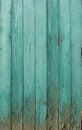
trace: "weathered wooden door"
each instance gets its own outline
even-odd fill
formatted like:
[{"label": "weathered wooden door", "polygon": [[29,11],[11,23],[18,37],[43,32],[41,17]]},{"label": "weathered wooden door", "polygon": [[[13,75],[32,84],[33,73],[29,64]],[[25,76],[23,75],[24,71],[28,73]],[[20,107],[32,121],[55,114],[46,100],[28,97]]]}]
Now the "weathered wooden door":
[{"label": "weathered wooden door", "polygon": [[82,130],[82,0],[0,0],[0,130]]}]

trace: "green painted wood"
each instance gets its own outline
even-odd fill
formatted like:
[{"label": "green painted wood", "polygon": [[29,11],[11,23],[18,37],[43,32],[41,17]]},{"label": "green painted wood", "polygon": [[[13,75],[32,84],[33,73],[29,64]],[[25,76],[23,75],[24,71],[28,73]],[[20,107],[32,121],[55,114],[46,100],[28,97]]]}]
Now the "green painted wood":
[{"label": "green painted wood", "polygon": [[11,128],[11,108],[10,110],[11,106],[11,98],[10,100],[11,94],[11,79],[10,75],[11,77],[11,71],[10,73],[11,65],[10,67],[11,61],[11,40],[10,38],[11,32],[10,28],[11,30],[11,0],[7,1],[3,0],[0,0],[0,130],[5,130],[3,129],[10,130]]},{"label": "green painted wood", "polygon": [[[45,0],[8,0],[10,1],[4,0],[0,0],[0,130],[81,130],[82,106],[82,54],[82,49],[81,51],[82,45],[82,1],[80,0]],[[12,111],[12,116],[10,115]]]},{"label": "green painted wood", "polygon": [[71,108],[71,41],[70,34],[71,36],[70,29],[70,0],[64,1],[66,0],[60,0],[59,3],[59,33],[61,42],[60,47],[60,98],[59,103],[60,101],[59,105],[60,103],[59,107],[60,111],[60,129],[64,130],[65,128],[70,129],[70,124],[69,126],[70,122],[71,110],[70,106]]},{"label": "green painted wood", "polygon": [[46,107],[47,99],[47,51],[46,36],[46,0],[35,0],[35,8],[36,20],[35,18],[36,24],[36,31],[35,33],[36,37],[35,41],[36,39],[36,130],[46,130],[46,111],[47,105]]},{"label": "green painted wood", "polygon": [[81,53],[82,37],[82,33],[81,35],[82,31],[82,1],[80,0],[76,1],[78,0],[72,0],[71,3],[71,38],[72,54],[72,119],[74,123],[75,126],[76,124],[76,129],[80,129],[79,126],[80,128],[79,124],[80,126],[80,120],[82,108],[82,73],[81,69],[82,71],[81,60]]},{"label": "green painted wood", "polygon": [[47,64],[48,68],[47,73],[48,76],[47,83],[48,81],[47,88],[48,86],[47,91],[47,105],[48,103],[47,108],[47,130],[53,129],[54,130],[54,129],[58,130],[59,126],[58,128],[59,122],[58,124],[59,116],[59,52],[58,39],[59,23],[58,14],[59,16],[58,7],[59,9],[58,4],[58,0],[52,0],[48,0],[47,6],[48,4],[47,15],[48,24],[47,29],[47,37],[48,41],[47,52]]},{"label": "green painted wood", "polygon": [[24,29],[23,31],[24,35],[23,33],[24,43],[24,60],[23,58],[24,62],[24,122],[23,120],[24,124],[24,130],[35,130],[35,97],[36,99],[35,94],[35,77],[36,79],[35,74],[35,52],[36,48],[34,47],[36,47],[35,42],[35,19],[34,15],[35,17],[34,10],[34,0],[24,0],[23,3],[23,9],[24,7],[23,12],[24,10],[23,15],[23,23]]},{"label": "green painted wood", "polygon": [[22,69],[23,67],[22,62],[23,58],[22,60],[23,53],[22,50],[23,46],[22,33],[22,0],[13,0],[12,3],[12,63],[11,68],[12,66],[12,73],[11,71],[12,75],[11,74],[12,82],[12,98],[11,96],[12,100],[12,130],[22,130],[22,95],[23,83],[22,78],[23,74]]}]

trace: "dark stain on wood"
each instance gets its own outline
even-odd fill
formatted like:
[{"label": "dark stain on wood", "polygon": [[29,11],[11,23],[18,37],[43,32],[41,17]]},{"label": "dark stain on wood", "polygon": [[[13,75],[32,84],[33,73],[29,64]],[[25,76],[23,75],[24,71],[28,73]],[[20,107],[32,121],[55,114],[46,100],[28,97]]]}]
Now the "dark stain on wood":
[{"label": "dark stain on wood", "polygon": [[82,130],[82,111],[81,113],[81,130]]},{"label": "dark stain on wood", "polygon": [[82,57],[82,46],[81,48],[81,59]]},{"label": "dark stain on wood", "polygon": [[62,39],[60,35],[58,37],[58,46],[60,46],[62,41]]}]

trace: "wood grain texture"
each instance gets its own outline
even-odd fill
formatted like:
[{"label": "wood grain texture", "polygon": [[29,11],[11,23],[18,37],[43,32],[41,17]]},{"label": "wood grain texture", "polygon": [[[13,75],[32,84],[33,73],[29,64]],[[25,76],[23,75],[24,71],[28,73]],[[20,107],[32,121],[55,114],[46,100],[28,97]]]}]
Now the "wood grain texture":
[{"label": "wood grain texture", "polygon": [[0,0],[0,130],[4,130],[5,129],[10,130],[11,128],[11,112],[10,107],[11,109],[11,103],[10,105],[11,101],[11,93],[10,95],[11,91],[10,91],[11,89],[11,71],[10,73],[11,65],[10,67],[11,61],[11,38],[10,40],[11,32],[11,0],[7,1],[3,0]]},{"label": "wood grain texture", "polygon": [[82,130],[82,0],[21,0],[0,0],[0,130]]},{"label": "wood grain texture", "polygon": [[60,101],[59,105],[60,103],[59,107],[60,111],[60,129],[64,130],[65,129],[70,130],[70,121],[71,117],[70,119],[71,113],[71,86],[72,88],[71,83],[71,38],[70,34],[71,36],[70,27],[71,27],[70,24],[70,0],[64,1],[66,0],[60,0],[59,3],[59,34],[61,38],[60,53],[60,98],[59,103]]},{"label": "wood grain texture", "polygon": [[50,129],[54,130],[54,129],[58,130],[59,126],[58,127],[59,123],[59,69],[60,71],[59,66],[59,53],[58,38],[59,24],[58,13],[59,15],[58,10],[58,2],[57,0],[53,1],[55,0],[48,0],[47,6],[48,4],[47,11],[47,18],[48,22],[47,31],[47,38],[48,42],[47,49],[47,67],[48,65],[47,75],[48,79],[47,83],[48,81],[47,88],[48,86],[47,91],[47,130],[51,130]]},{"label": "wood grain texture", "polygon": [[40,126],[42,125],[44,126],[44,130],[46,130],[46,111],[47,105],[46,107],[47,99],[47,53],[46,38],[46,0],[41,0],[43,1],[37,0],[35,0],[35,8],[36,20],[35,18],[36,24],[36,35],[35,33],[36,37],[36,130],[41,130]]},{"label": "wood grain texture", "polygon": [[23,68],[22,61],[23,60],[22,57],[23,54],[22,49],[23,45],[22,34],[22,0],[13,0],[12,3],[12,58],[11,56],[12,60],[12,73],[11,71],[12,75],[11,74],[12,82],[12,106],[11,110],[12,108],[12,130],[22,130],[22,95],[23,83],[22,78],[23,74],[22,69]]},{"label": "wood grain texture", "polygon": [[31,130],[35,130],[35,120],[36,122],[35,115],[35,89],[36,91],[35,81],[36,77],[35,76],[35,52],[36,48],[34,47],[36,47],[35,42],[35,19],[34,15],[35,17],[34,10],[34,0],[24,0],[23,3],[23,27],[24,27],[23,31],[24,35],[23,33],[24,43],[24,122],[23,120],[24,124],[24,130],[28,130],[27,129]]},{"label": "wood grain texture", "polygon": [[78,3],[77,0],[73,1],[75,0],[72,0],[71,3],[71,38],[72,54],[72,118],[74,123],[76,127],[76,129],[80,129],[80,121],[82,106],[82,79],[81,68],[82,70],[81,61],[81,53],[82,37],[82,33],[81,35],[82,31],[82,9],[81,0],[78,0]]}]

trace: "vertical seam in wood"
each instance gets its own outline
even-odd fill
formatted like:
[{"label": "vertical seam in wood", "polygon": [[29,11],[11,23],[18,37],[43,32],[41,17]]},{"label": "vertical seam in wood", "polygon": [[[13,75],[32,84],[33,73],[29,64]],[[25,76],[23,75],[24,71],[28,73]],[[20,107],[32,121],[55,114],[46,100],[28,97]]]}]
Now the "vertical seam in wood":
[{"label": "vertical seam in wood", "polygon": [[12,57],[13,59],[12,54],[12,28],[13,24],[12,20],[13,12],[13,0],[11,0],[11,64],[10,62],[11,66],[10,64],[11,68],[10,66],[11,71],[10,69],[11,77],[11,91],[10,89],[11,93],[10,91],[11,95],[11,100],[10,98],[11,101],[11,105],[10,103],[11,107],[10,105],[11,109],[10,107],[11,111],[11,116],[10,114],[11,118],[11,130],[12,130]]},{"label": "vertical seam in wood", "polygon": [[[58,60],[59,64],[59,93],[58,106],[58,130],[60,129],[59,124],[59,114],[60,110],[59,109],[60,105],[59,107],[60,101],[60,45],[59,47],[59,62]],[[60,34],[60,25],[59,27],[60,21],[60,15],[59,4],[60,0],[58,0],[58,37]]]},{"label": "vertical seam in wood", "polygon": [[70,62],[71,66],[71,72],[70,70],[71,75],[70,80],[71,80],[70,87],[70,121],[72,118],[72,50],[71,46],[72,48],[71,41],[71,0],[70,1],[69,7],[70,15],[70,60],[71,64]]},{"label": "vertical seam in wood", "polygon": [[24,31],[23,33],[24,29],[24,3],[23,2],[25,1],[22,0],[22,130],[24,130]]},{"label": "vertical seam in wood", "polygon": [[48,130],[47,118],[48,114],[48,0],[46,0],[46,40],[47,52],[47,91],[46,89],[47,93],[47,107],[46,110],[47,108],[46,113],[46,130]]},{"label": "vertical seam in wood", "polygon": [[48,120],[47,122],[48,114],[48,0],[46,0],[46,40],[47,44],[46,42],[47,48],[47,107],[46,120],[46,130],[48,130]]},{"label": "vertical seam in wood", "polygon": [[36,130],[36,15],[35,4],[35,0],[34,1],[34,41],[35,49],[34,47],[35,51],[34,50],[35,54],[35,65],[34,70],[35,68],[34,75],[34,80],[35,92],[35,126],[34,130]]}]

